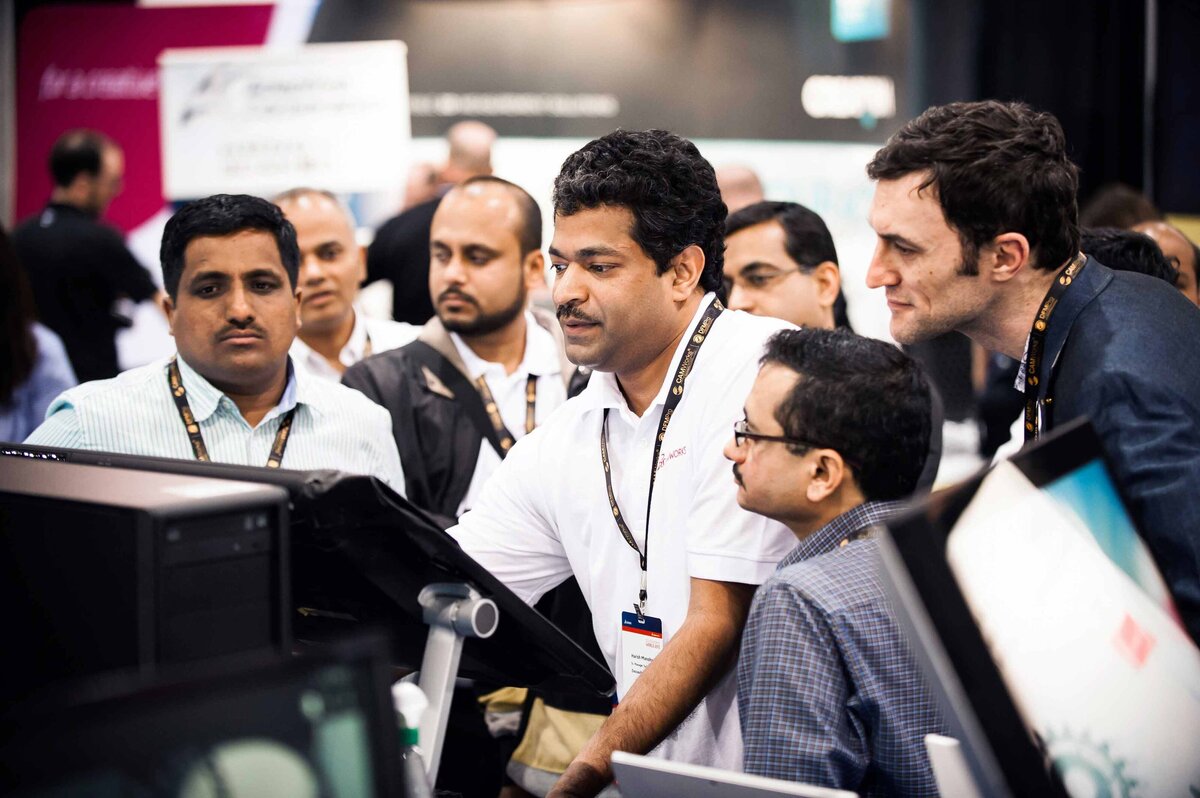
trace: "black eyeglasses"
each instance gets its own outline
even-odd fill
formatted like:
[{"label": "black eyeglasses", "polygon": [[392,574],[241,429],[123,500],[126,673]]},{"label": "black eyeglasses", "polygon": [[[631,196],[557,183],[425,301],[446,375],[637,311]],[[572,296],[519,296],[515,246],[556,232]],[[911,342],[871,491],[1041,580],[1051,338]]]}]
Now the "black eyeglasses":
[{"label": "black eyeglasses", "polygon": [[746,440],[769,442],[779,442],[807,448],[814,448],[815,444],[808,441],[782,436],[774,436],[748,432],[748,422],[745,418],[734,423],[734,435],[735,445],[739,448],[743,446]]}]

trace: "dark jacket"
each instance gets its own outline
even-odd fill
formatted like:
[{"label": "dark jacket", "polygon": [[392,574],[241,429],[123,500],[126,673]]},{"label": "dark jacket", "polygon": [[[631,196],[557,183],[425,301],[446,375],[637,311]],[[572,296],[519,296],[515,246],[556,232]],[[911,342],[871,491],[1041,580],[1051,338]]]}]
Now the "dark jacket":
[{"label": "dark jacket", "polygon": [[[390,411],[394,436],[404,469],[407,495],[411,502],[436,515],[447,528],[455,523],[456,512],[468,490],[485,436],[471,415],[482,411],[482,403],[475,389],[465,386],[455,392],[453,371],[469,385],[471,379],[445,328],[436,317],[427,322],[417,342],[370,357],[347,369],[342,381]],[[562,354],[562,371],[570,397],[582,389],[587,380]],[[548,313],[535,308],[533,317],[559,341],[561,353],[561,333],[556,320]],[[431,368],[416,348],[423,343],[441,356],[439,365]]]},{"label": "dark jacket", "polygon": [[1098,434],[1135,520],[1173,594],[1182,617],[1194,640],[1200,641],[1200,310],[1167,284],[1146,275],[1112,270],[1091,258],[1051,314],[1039,376],[1040,395],[1047,430],[1082,416],[1089,417]]}]

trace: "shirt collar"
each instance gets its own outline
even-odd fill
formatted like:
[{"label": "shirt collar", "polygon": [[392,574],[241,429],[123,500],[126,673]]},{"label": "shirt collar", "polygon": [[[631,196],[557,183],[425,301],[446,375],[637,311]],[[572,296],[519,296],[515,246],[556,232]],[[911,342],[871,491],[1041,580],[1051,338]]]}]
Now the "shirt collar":
[{"label": "shirt collar", "polygon": [[838,516],[822,527],[799,542],[793,550],[779,562],[778,568],[783,568],[829,552],[837,548],[852,535],[884,521],[899,510],[905,504],[900,501],[873,501],[859,505]]},{"label": "shirt collar", "polygon": [[[538,377],[562,373],[556,343],[552,334],[541,327],[531,313],[525,312],[526,334],[523,359],[511,376],[516,375],[533,375]],[[485,360],[477,355],[466,343],[457,332],[448,332],[449,337],[456,349],[470,377],[474,380],[487,373],[496,369],[504,370],[502,365]]]},{"label": "shirt collar", "polygon": [[[205,422],[218,408],[222,398],[228,397],[190,366],[182,356],[177,356],[181,379],[186,392],[189,406],[197,422]],[[304,376],[302,369],[295,369],[290,356],[288,362],[288,376],[284,391],[279,402],[263,419],[265,421],[282,414],[301,404],[308,406],[319,412],[320,408],[311,402],[312,390],[309,386],[311,379]]]},{"label": "shirt collar", "polygon": [[[355,320],[350,337],[339,352],[338,359],[347,368],[362,360],[366,355],[366,347],[369,340],[366,316],[354,308]],[[311,347],[298,335],[294,339],[291,348],[292,356],[301,361],[302,365],[321,371],[327,370],[336,375],[323,356]]]},{"label": "shirt collar", "polygon": [[[611,372],[593,372],[587,386],[580,395],[580,401],[585,403],[590,409],[627,408],[627,402],[621,390],[615,374]],[[647,412],[659,405],[665,404],[667,391],[690,340],[690,334],[716,295],[709,291],[703,297],[696,311],[685,329],[685,334],[677,345],[668,369],[658,393],[647,408]]]}]

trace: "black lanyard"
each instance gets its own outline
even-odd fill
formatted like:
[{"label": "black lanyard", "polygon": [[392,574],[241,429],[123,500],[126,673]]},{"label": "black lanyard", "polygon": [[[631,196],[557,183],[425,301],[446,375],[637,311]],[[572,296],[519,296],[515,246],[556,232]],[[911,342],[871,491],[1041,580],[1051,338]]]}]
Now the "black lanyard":
[{"label": "black lanyard", "polygon": [[[514,437],[505,425],[499,411],[499,408],[488,386],[485,378],[481,375],[474,383],[484,401],[485,409],[495,431],[500,447],[500,457],[504,458],[515,442]],[[527,435],[536,428],[535,416],[537,384],[537,376],[530,373],[526,385],[526,412],[525,431]]]},{"label": "black lanyard", "polygon": [[[168,381],[172,395],[190,440],[195,458],[203,463],[211,460],[199,428],[186,397],[186,392],[176,360],[172,359],[168,368]],[[266,466],[268,468],[280,468],[296,410],[294,406],[283,418],[276,435]]]},{"label": "black lanyard", "polygon": [[641,572],[641,583],[638,602],[634,604],[638,617],[642,619],[648,594],[647,585],[648,551],[651,505],[660,453],[669,423],[682,398],[685,382],[693,367],[696,356],[715,320],[725,308],[715,297],[693,331],[666,397],[654,445],[647,501],[644,549],[639,547],[632,533],[625,522],[614,493],[607,442],[607,424],[609,408],[604,411],[600,442],[601,458],[610,506],[619,531],[629,546],[638,553]]},{"label": "black lanyard", "polygon": [[[1031,329],[1024,366],[1025,395],[1024,436],[1026,443],[1038,437],[1040,423],[1038,410],[1039,398],[1039,370],[1043,358],[1045,341],[1051,316],[1063,295],[1088,262],[1083,254],[1078,254],[1060,272],[1052,284],[1041,306]],[[1048,394],[1043,404],[1049,405],[1052,399]]]}]

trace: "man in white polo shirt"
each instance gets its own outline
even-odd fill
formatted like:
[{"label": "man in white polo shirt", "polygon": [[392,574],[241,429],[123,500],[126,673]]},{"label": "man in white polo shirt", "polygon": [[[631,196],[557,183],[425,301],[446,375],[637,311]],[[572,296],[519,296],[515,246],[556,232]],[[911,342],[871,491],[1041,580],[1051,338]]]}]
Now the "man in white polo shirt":
[{"label": "man in white polo shirt", "polygon": [[294,188],[273,198],[295,228],[300,254],[299,285],[302,291],[301,326],[290,351],[294,363],[318,377],[338,382],[347,368],[372,354],[395,349],[415,339],[421,330],[419,326],[382,319],[369,318],[355,307],[360,285],[366,278],[365,252],[355,241],[353,217],[331,192],[311,188]]},{"label": "man in white polo shirt", "polygon": [[465,549],[529,603],[574,574],[590,606],[597,640],[617,680],[619,704],[549,794],[593,796],[611,780],[611,751],[656,752],[667,758],[740,769],[741,745],[731,665],[755,586],[765,580],[793,544],[786,527],[740,509],[721,453],[756,375],[765,340],[787,322],[723,310],[713,293],[721,285],[725,211],[711,167],[691,143],[665,131],[616,132],[590,143],[567,159],[555,183],[554,297],[570,360],[595,370],[588,387],[511,450],[475,505],[451,531]]}]

